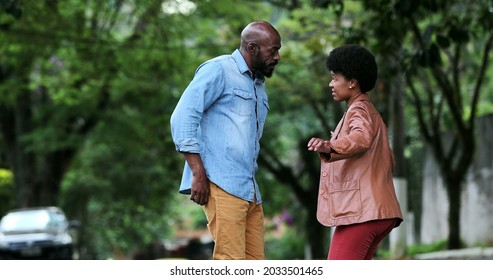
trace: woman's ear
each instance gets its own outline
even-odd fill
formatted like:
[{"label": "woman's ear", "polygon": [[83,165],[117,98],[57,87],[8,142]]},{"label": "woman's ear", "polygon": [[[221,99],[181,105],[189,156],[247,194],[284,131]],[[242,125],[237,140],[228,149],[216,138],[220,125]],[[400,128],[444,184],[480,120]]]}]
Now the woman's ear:
[{"label": "woman's ear", "polygon": [[350,88],[354,88],[359,87],[359,84],[357,80],[353,79],[351,79],[349,85]]}]

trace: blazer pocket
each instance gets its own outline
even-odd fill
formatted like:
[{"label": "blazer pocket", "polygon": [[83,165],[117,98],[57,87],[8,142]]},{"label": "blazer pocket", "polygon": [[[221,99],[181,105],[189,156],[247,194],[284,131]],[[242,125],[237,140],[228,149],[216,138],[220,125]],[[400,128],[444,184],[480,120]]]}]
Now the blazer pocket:
[{"label": "blazer pocket", "polygon": [[335,219],[347,217],[357,216],[361,214],[362,208],[362,204],[359,181],[357,180],[351,180],[353,181],[335,182],[330,184],[330,194],[329,192],[331,211],[331,217]]}]

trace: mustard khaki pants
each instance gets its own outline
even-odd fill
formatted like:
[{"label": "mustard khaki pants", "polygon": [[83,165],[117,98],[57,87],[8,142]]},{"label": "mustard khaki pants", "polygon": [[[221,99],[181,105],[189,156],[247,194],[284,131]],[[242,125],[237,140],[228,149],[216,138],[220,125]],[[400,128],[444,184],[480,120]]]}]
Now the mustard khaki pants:
[{"label": "mustard khaki pants", "polygon": [[212,182],[210,184],[210,195],[208,203],[202,207],[208,220],[208,227],[215,243],[214,248],[213,259],[218,260],[260,260],[264,259],[264,221],[262,205],[240,199],[227,193]]}]

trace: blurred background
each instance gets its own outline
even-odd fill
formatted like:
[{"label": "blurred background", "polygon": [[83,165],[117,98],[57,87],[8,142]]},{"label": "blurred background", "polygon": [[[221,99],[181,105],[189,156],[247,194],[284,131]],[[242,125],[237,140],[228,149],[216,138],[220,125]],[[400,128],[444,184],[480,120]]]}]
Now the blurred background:
[{"label": "blurred background", "polygon": [[[270,109],[263,137],[258,178],[263,196],[266,219],[266,258],[271,259],[326,259],[331,231],[316,221],[316,207],[320,161],[315,154],[306,150],[306,143],[313,136],[328,138],[347,106],[333,102],[328,85],[331,78],[325,67],[325,59],[332,48],[349,43],[361,44],[376,54],[380,78],[370,96],[387,123],[397,164],[393,174],[406,221],[382,245],[377,257],[384,259],[407,259],[418,253],[451,249],[493,246],[493,230],[493,154],[490,143],[493,139],[493,67],[490,62],[493,54],[493,0],[479,0],[468,3],[457,0],[386,0],[364,1],[320,0],[265,0],[261,1],[205,0],[0,0],[0,216],[13,209],[43,206],[59,206],[67,217],[66,225],[77,225],[73,257],[79,259],[209,259],[213,246],[202,209],[177,192],[185,159],[176,152],[170,136],[169,118],[180,96],[200,63],[217,55],[232,53],[239,45],[239,35],[245,24],[258,19],[269,20],[282,35],[281,60],[272,78],[267,81]],[[9,234],[0,232],[0,250],[12,245],[1,239]]]}]

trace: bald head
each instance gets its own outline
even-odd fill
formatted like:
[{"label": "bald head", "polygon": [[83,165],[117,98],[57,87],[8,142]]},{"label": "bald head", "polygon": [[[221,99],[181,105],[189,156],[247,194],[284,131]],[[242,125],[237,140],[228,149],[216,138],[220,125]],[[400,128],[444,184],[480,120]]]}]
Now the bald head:
[{"label": "bald head", "polygon": [[276,39],[280,37],[278,32],[269,22],[263,21],[255,21],[248,24],[243,30],[241,34],[241,41],[240,50],[246,50],[249,43],[261,44],[267,41],[271,41]]},{"label": "bald head", "polygon": [[241,34],[241,38],[240,51],[248,66],[252,73],[257,74],[261,74],[266,77],[271,77],[275,67],[280,59],[279,50],[281,47],[281,39],[277,30],[269,23],[265,21],[255,21],[248,24],[243,30]]}]

